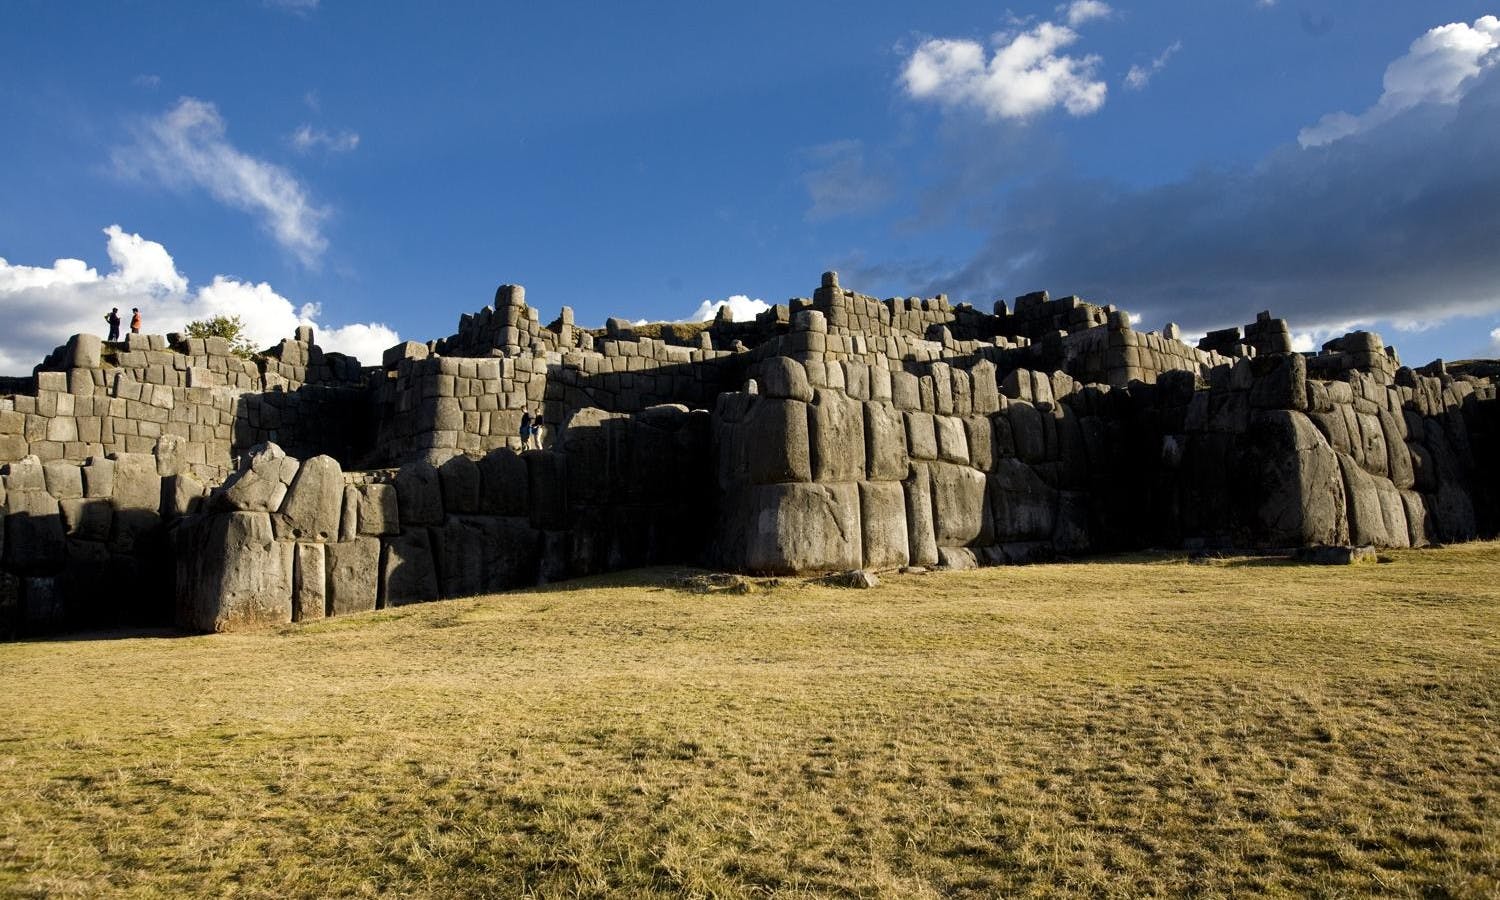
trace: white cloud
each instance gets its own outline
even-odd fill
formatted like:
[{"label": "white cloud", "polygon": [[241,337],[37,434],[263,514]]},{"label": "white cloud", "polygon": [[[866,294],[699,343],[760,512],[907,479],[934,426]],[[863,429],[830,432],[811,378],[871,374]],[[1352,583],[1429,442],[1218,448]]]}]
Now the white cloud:
[{"label": "white cloud", "polygon": [[1495,357],[1500,357],[1500,326],[1490,332],[1490,351]]},{"label": "white cloud", "polygon": [[745,295],[735,295],[726,299],[717,301],[704,300],[693,314],[686,321],[701,322],[715,319],[721,307],[728,307],[733,321],[739,322],[752,320],[759,314],[771,308],[769,304],[759,299],[752,299]]},{"label": "white cloud", "polygon": [[1107,18],[1113,14],[1112,7],[1100,0],[1075,0],[1071,3],[1057,8],[1059,13],[1065,13],[1068,26],[1076,27],[1091,20]]},{"label": "white cloud", "polygon": [[112,270],[103,275],[80,259],[58,259],[49,267],[14,265],[0,258],[0,372],[23,375],[71,334],[82,332],[106,334],[103,318],[113,306],[119,308],[127,328],[132,306],[141,308],[146,332],[181,331],[187,322],[221,314],[239,316],[245,324],[246,334],[257,349],[268,347],[291,335],[299,324],[318,328],[317,341],[326,350],[348,353],[368,364],[377,364],[383,350],[401,340],[395,331],[382,324],[351,324],[323,330],[316,321],[321,312],[317,304],[296,304],[276,292],[269,284],[243,281],[220,275],[194,289],[178,271],[168,251],[160,244],[112,225],[104,230]]},{"label": "white cloud", "polygon": [[255,215],[283,247],[295,254],[306,266],[314,265],[328,244],[320,228],[329,211],[314,204],[307,190],[287,169],[243,153],[226,139],[226,124],[213,104],[193,98],[183,98],[162,116],[146,121],[133,144],[117,149],[112,156],[121,173],[156,181],[177,189],[200,188],[222,203]]},{"label": "white cloud", "polygon": [[1326,115],[1316,124],[1303,129],[1297,138],[1303,147],[1322,146],[1374,127],[1419,104],[1434,103],[1452,104],[1458,102],[1479,74],[1500,62],[1500,18],[1490,15],[1478,19],[1473,25],[1453,23],[1434,28],[1414,41],[1405,55],[1392,62],[1385,71],[1382,94],[1375,104],[1358,116],[1341,111]]},{"label": "white cloud", "polygon": [[1256,0],[1256,6],[1259,8],[1270,8],[1275,6],[1278,0]]},{"label": "white cloud", "polygon": [[[1319,326],[1348,330],[1354,317],[1366,322],[1443,323],[1459,316],[1489,316],[1500,309],[1500,258],[1493,238],[1500,230],[1500,90],[1500,65],[1489,65],[1459,87],[1454,101],[1439,93],[1312,153],[1293,141],[1251,163],[1198,172],[1146,188],[1065,174],[1044,175],[1000,193],[989,218],[990,236],[966,263],[939,258],[943,268],[920,285],[919,293],[988,297],[1050,285],[1147,313],[1148,319],[1176,321],[1189,331],[1243,323],[1258,310],[1271,309],[1292,316],[1300,333]],[[1493,324],[1474,330],[1481,345]]]},{"label": "white cloud", "polygon": [[300,15],[305,15],[317,10],[320,4],[320,0],[263,0],[265,6],[290,12]]},{"label": "white cloud", "polygon": [[1153,76],[1164,69],[1173,55],[1180,51],[1183,43],[1179,40],[1170,45],[1147,66],[1133,65],[1127,73],[1125,81],[1126,86],[1133,90],[1140,90],[1146,88]]},{"label": "white cloud", "polygon": [[1094,55],[1075,57],[1056,53],[1077,41],[1079,34],[1067,26],[1044,22],[1017,34],[999,34],[992,39],[993,53],[986,60],[986,50],[977,42],[958,39],[929,39],[920,45],[907,62],[901,77],[907,92],[912,98],[934,100],[948,107],[978,107],[989,119],[1024,119],[1060,106],[1073,116],[1092,114],[1104,105],[1108,86],[1093,76],[1101,58]]},{"label": "white cloud", "polygon": [[309,125],[304,124],[291,134],[289,139],[295,149],[302,153],[308,153],[320,148],[329,153],[340,153],[352,151],[357,148],[360,142],[360,134],[349,130],[330,132],[316,129]]}]

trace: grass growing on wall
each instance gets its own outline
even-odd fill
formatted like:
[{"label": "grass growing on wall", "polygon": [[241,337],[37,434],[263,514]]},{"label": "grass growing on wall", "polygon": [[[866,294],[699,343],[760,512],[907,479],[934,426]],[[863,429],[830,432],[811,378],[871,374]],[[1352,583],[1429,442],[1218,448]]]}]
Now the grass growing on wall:
[{"label": "grass growing on wall", "polygon": [[558,589],[412,607],[251,635],[40,642],[0,646],[0,894],[23,896],[176,895],[895,896],[1227,894],[1493,896],[1500,888],[1500,544],[1390,554],[1391,563],[1349,568],[1147,559],[888,578],[872,591],[789,583],[752,593],[700,595],[665,587],[660,569]]}]

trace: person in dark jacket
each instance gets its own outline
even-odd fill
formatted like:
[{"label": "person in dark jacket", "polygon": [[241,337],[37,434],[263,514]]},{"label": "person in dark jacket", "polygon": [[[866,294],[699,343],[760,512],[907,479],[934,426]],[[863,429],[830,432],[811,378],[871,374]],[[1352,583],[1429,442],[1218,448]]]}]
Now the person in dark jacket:
[{"label": "person in dark jacket", "polygon": [[118,341],[120,332],[121,319],[119,315],[118,308],[111,308],[111,311],[104,317],[108,325],[108,341]]}]

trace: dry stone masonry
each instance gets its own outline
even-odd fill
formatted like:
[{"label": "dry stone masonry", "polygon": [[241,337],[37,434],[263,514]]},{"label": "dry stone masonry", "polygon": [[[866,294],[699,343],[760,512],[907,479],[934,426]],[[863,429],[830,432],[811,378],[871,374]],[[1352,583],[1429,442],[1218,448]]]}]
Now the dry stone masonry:
[{"label": "dry stone masonry", "polygon": [[[813,295],[776,306],[751,321],[580,328],[568,308],[546,325],[513,284],[445,339],[390,347],[377,368],[319,349],[309,328],[249,360],[220,340],[134,334],[116,344],[77,334],[0,399],[0,632],[10,635],[172,620],[199,631],[227,631],[468,595],[654,563],[691,562],[763,575],[1022,563],[1123,548],[1406,547],[1496,535],[1500,417],[1493,364],[1406,368],[1377,335],[1355,331],[1310,354],[1293,352],[1288,324],[1265,313],[1243,329],[1218,330],[1189,346],[1175,326],[1141,333],[1123,310],[1034,292],[984,311],[940,297],[879,300],[844,289],[829,272]],[[527,409],[541,417],[545,450],[523,448],[518,427]]]}]

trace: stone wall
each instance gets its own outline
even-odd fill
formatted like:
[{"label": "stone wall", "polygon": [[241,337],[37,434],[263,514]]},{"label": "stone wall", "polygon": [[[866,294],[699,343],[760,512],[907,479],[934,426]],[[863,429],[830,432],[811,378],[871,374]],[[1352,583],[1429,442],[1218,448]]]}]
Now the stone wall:
[{"label": "stone wall", "polygon": [[124,342],[106,344],[93,335],[76,335],[37,366],[30,391],[0,398],[0,465],[34,455],[41,459],[81,461],[114,453],[151,453],[163,460],[167,475],[182,471],[215,483],[232,471],[234,455],[260,442],[277,441],[299,452],[314,450],[349,458],[367,439],[369,411],[363,373],[352,358],[322,352],[312,341],[312,329],[299,329],[299,337],[282,342],[256,362],[236,356],[223,338],[191,339],[175,336],[129,334]]},{"label": "stone wall", "polygon": [[707,470],[707,415],[678,407],[655,407],[630,417],[587,409],[572,417],[557,448],[520,453],[499,447],[478,458],[453,454],[438,466],[424,460],[377,472],[345,473],[331,456],[299,461],[272,444],[253,449],[242,468],[203,501],[203,513],[183,519],[173,533],[178,623],[202,631],[222,631],[308,620],[444,598],[468,596],[633,566],[698,560],[708,518],[702,489]]},{"label": "stone wall", "polygon": [[81,463],[28,456],[0,468],[0,500],[6,510],[0,530],[0,635],[33,634],[68,629],[162,622],[170,612],[170,563],[164,542],[164,524],[193,510],[205,490],[191,475],[162,475],[158,459],[151,454],[117,453],[109,457],[97,456]]},{"label": "stone wall", "polygon": [[[1331,542],[1407,547],[1498,533],[1500,418],[1492,366],[1406,368],[1378,336],[1356,331],[1307,354],[1292,352],[1289,326],[1268,314],[1187,345],[1175,326],[1137,332],[1124,310],[1034,292],[986,312],[944,297],[875,299],[843,288],[830,272],[812,296],[776,305],[751,321],[638,327],[616,318],[593,332],[576,326],[568,309],[546,324],[518,286],[501,286],[493,306],[463,317],[454,336],[389,348],[377,369],[318,349],[308,328],[249,361],[220,341],[134,335],[116,345],[77,335],[0,401],[0,458],[5,516],[0,553],[0,628],[28,632],[171,616],[162,598],[178,597],[177,619],[193,629],[224,630],[481,592],[657,562],[703,562],[751,572],[794,573],[869,567],[998,564],[1142,547],[1279,548]],[[527,408],[542,415],[544,450],[521,450],[518,424]]]}]

